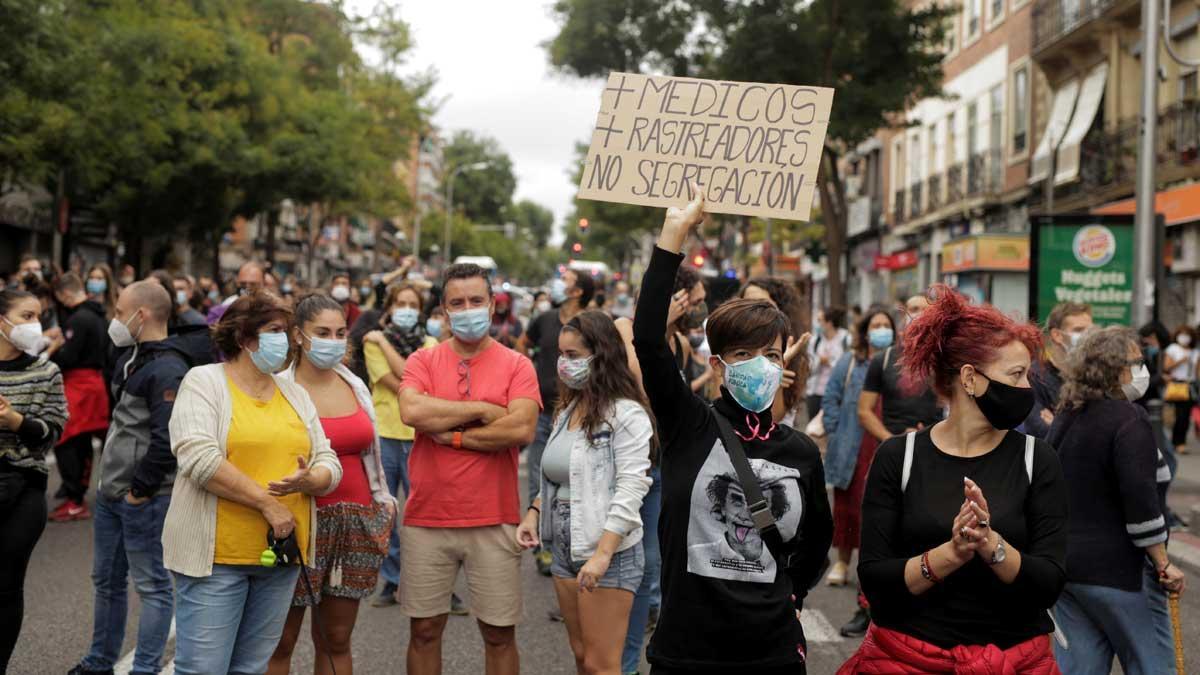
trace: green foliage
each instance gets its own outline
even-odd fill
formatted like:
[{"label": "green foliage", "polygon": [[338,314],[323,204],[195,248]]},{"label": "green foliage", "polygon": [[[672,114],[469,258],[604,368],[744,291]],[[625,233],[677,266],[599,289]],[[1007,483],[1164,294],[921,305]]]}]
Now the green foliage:
[{"label": "green foliage", "polygon": [[527,199],[516,202],[509,210],[507,220],[513,222],[519,231],[527,232],[538,248],[545,248],[552,233],[553,223],[553,212],[541,205]]},{"label": "green foliage", "polygon": [[464,130],[456,132],[444,149],[444,165],[447,171],[446,179],[455,168],[485,161],[489,165],[479,169],[467,169],[458,173],[454,180],[454,206],[475,222],[487,224],[501,224],[510,205],[516,188],[516,181],[511,159],[495,139]]}]

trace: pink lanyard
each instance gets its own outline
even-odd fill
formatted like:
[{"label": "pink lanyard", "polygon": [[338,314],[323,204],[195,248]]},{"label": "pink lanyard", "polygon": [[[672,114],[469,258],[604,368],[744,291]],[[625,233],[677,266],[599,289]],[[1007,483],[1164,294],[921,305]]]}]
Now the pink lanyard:
[{"label": "pink lanyard", "polygon": [[750,435],[748,436],[742,434],[735,429],[735,434],[744,441],[757,440],[769,440],[771,434],[777,426],[773,421],[771,426],[764,432],[760,434],[761,422],[755,414],[747,413],[745,421]]}]

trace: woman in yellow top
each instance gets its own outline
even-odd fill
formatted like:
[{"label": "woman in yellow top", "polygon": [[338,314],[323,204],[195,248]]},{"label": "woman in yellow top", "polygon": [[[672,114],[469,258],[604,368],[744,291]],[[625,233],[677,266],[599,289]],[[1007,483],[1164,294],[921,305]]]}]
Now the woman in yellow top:
[{"label": "woman in yellow top", "polygon": [[191,369],[179,388],[170,423],[172,448],[178,459],[178,473],[163,532],[164,565],[174,573],[176,588],[177,674],[264,673],[281,634],[300,569],[296,566],[264,566],[260,561],[268,543],[268,531],[280,542],[294,536],[303,560],[315,560],[316,519],[314,497],[335,489],[343,471],[324,433],[315,406],[303,388],[275,375],[288,363],[290,310],[277,297],[261,292],[240,298],[230,306],[214,330],[214,341],[228,361]]},{"label": "woman in yellow top", "polygon": [[[379,321],[379,329],[366,334],[363,339],[363,354],[376,413],[381,446],[381,457],[386,485],[397,500],[401,487],[406,497],[409,491],[408,460],[414,437],[414,430],[403,423],[400,416],[397,397],[408,357],[416,350],[436,346],[437,340],[426,333],[420,292],[415,286],[405,283],[390,287]],[[396,604],[395,594],[398,588],[400,568],[400,549],[398,536],[394,527],[389,540],[389,550],[380,573],[386,582],[380,594],[372,602],[372,606],[388,606]]]}]

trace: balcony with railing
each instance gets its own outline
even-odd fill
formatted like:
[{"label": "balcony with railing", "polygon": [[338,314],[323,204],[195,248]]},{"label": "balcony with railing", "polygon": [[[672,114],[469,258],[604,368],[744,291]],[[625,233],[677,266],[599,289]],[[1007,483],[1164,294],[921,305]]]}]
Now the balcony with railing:
[{"label": "balcony with railing", "polygon": [[922,208],[923,204],[922,197],[922,182],[917,182],[910,185],[909,192],[909,212],[911,218],[918,218],[922,213]]},{"label": "balcony with railing", "polygon": [[962,200],[964,196],[963,186],[963,166],[961,163],[950,166],[946,172],[946,204],[952,204]]},{"label": "balcony with railing", "polygon": [[1032,12],[1033,36],[1033,50],[1037,52],[1089,22],[1101,17],[1104,13],[1116,5],[1121,4],[1124,0],[1037,0]]},{"label": "balcony with railing", "polygon": [[905,190],[895,190],[893,202],[893,223],[896,224],[906,221],[905,200]]},{"label": "balcony with railing", "polygon": [[978,153],[968,158],[967,164],[965,197],[979,197],[998,193],[1002,191],[1004,171],[1001,149],[995,149]]},{"label": "balcony with railing", "polygon": [[942,173],[935,173],[927,178],[926,182],[927,204],[927,209],[930,213],[940,208],[945,203],[942,194]]}]

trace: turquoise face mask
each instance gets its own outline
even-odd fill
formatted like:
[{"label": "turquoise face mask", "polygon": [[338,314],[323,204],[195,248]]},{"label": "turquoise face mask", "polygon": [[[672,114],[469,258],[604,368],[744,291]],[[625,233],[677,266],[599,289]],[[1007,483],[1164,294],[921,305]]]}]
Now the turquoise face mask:
[{"label": "turquoise face mask", "polygon": [[460,340],[467,343],[474,343],[479,341],[488,334],[490,328],[491,320],[489,307],[485,306],[456,312],[449,314],[451,331]]},{"label": "turquoise face mask", "polygon": [[251,353],[251,360],[262,373],[271,374],[278,372],[283,366],[287,359],[289,350],[289,342],[286,332],[266,332],[259,334],[259,349]]},{"label": "turquoise face mask", "polygon": [[86,282],[86,289],[89,294],[96,295],[104,293],[107,289],[107,282],[103,279],[88,279]]},{"label": "turquoise face mask", "polygon": [[307,358],[316,367],[323,370],[331,369],[343,361],[347,351],[347,340],[316,338],[305,335],[310,341],[310,349],[306,351]]},{"label": "turquoise face mask", "polygon": [[724,385],[737,403],[750,412],[760,413],[771,406],[782,379],[783,370],[782,366],[772,363],[766,356],[760,355],[753,358],[733,364],[720,360],[725,366]]},{"label": "turquoise face mask", "polygon": [[877,349],[883,349],[892,346],[894,335],[891,328],[877,328],[869,330],[868,335],[868,340],[871,346]]},{"label": "turquoise face mask", "polygon": [[413,308],[402,308],[394,309],[391,316],[391,320],[394,325],[401,330],[407,331],[412,329],[417,324],[419,317],[419,311]]}]

